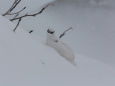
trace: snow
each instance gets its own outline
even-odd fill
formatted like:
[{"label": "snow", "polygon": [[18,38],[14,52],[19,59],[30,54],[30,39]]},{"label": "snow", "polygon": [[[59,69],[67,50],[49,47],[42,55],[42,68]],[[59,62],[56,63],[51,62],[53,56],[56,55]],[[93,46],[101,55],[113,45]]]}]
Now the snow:
[{"label": "snow", "polygon": [[[87,2],[91,0],[59,0],[56,2],[54,2],[54,6],[50,6],[40,15],[35,18],[29,18],[29,17],[25,19],[21,22],[20,26],[27,30],[29,30],[33,29],[35,31],[31,34],[35,35],[35,37],[36,39],[40,37],[41,39],[45,39],[43,38],[47,36],[46,35],[44,32],[50,27],[56,30],[56,35],[58,36],[65,30],[70,27],[73,27],[74,29],[73,31],[69,31],[62,40],[63,40],[72,47],[73,50],[78,53],[85,56],[93,58],[111,66],[115,68],[115,52],[114,54],[115,48],[115,28],[114,30],[115,24],[114,25],[115,19],[115,4],[114,6],[115,1],[113,0],[102,0],[98,3],[93,4],[89,2]],[[39,28],[43,27],[42,28],[42,29]]]},{"label": "snow", "polygon": [[[41,0],[43,1],[39,0],[31,0],[33,1],[29,0],[21,0],[21,1],[13,11],[14,12],[16,12],[20,10],[25,7],[27,8],[23,11],[23,14],[28,13],[32,11],[37,9],[38,10],[48,3],[50,3],[56,0]],[[12,5],[15,0],[1,0],[0,7],[1,8],[0,13],[2,14],[6,12]],[[35,4],[36,4],[36,5],[35,6]],[[4,7],[4,5],[5,5],[5,6]],[[21,15],[21,14],[20,13],[20,15]]]},{"label": "snow", "polygon": [[19,27],[15,33],[11,30],[16,26],[9,21],[1,16],[0,17],[0,27],[0,41],[1,39],[0,46],[1,47],[0,50],[1,51],[0,58],[0,85],[3,86],[39,86],[37,85],[44,86],[70,86],[106,86],[111,85],[109,86],[114,86],[115,84],[114,79],[115,81],[115,70],[105,64],[99,62],[93,59],[87,57],[81,56],[83,55],[76,54],[76,61],[78,65],[77,69],[76,67],[75,67],[58,54],[55,50],[47,46],[42,42],[33,38],[33,36],[27,32],[20,28]]},{"label": "snow", "polygon": [[[52,14],[54,12],[51,5],[51,8],[49,8],[41,15],[33,20],[30,20],[33,18],[29,18],[30,22],[25,19],[21,24],[25,25],[26,29],[18,27],[15,33],[13,31],[14,26],[15,28],[15,24],[14,24],[5,18],[1,16],[0,17],[0,69],[0,86],[52,86],[114,86],[115,84],[115,69],[106,63],[101,62],[100,60],[96,60],[95,58],[87,57],[87,56],[83,54],[79,54],[80,47],[78,47],[79,41],[77,45],[76,43],[77,42],[70,38],[74,36],[78,37],[83,31],[85,33],[86,30],[81,29],[81,32],[80,30],[76,30],[68,32],[66,36],[62,39],[63,41],[68,43],[73,50],[77,46],[78,50],[74,50],[75,52],[75,62],[77,63],[77,67],[74,66],[67,61],[62,57],[52,48],[45,45],[46,36],[46,32],[49,27],[55,28],[56,30],[56,34],[58,34],[65,30],[59,28],[65,28],[65,29],[69,27],[71,20],[68,24],[66,21],[66,17],[63,21],[64,15],[62,18],[61,14],[57,15],[56,16]],[[85,25],[86,22],[83,22],[84,19],[77,22],[79,26]],[[33,29],[35,30],[31,34],[27,31],[32,29]],[[78,41],[83,40],[81,35],[80,37],[81,39],[76,38]],[[77,31],[79,31],[79,35],[75,35]],[[114,18],[113,14],[110,19]],[[101,57],[105,59],[101,60],[107,59],[108,61],[108,58]],[[80,11],[85,9],[79,9],[79,13]],[[61,23],[60,21],[60,16],[62,19]],[[109,58],[111,63],[112,61],[113,60]],[[52,12],[49,15],[48,12]],[[84,44],[82,42],[80,46]],[[114,25],[112,24],[112,29]],[[44,20],[41,19],[44,17]],[[107,12],[104,11],[106,14],[108,11]],[[89,10],[84,10],[86,11],[90,10],[88,9]],[[92,9],[91,11],[88,12],[92,12]],[[27,21],[26,23],[23,22]],[[84,38],[86,35],[83,36]],[[104,16],[103,19],[105,19]],[[40,19],[40,21],[37,20]],[[108,19],[110,18],[109,16]],[[46,22],[44,21],[47,20]],[[67,23],[68,25],[65,24]],[[82,28],[84,27],[79,27]],[[111,40],[114,42],[112,39]]]}]

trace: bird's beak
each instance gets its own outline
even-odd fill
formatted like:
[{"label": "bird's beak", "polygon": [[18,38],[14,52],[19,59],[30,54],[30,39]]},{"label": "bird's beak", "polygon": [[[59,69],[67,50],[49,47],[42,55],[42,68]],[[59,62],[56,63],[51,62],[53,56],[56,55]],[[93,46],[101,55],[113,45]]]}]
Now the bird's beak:
[{"label": "bird's beak", "polygon": [[49,34],[49,29],[47,31]]}]

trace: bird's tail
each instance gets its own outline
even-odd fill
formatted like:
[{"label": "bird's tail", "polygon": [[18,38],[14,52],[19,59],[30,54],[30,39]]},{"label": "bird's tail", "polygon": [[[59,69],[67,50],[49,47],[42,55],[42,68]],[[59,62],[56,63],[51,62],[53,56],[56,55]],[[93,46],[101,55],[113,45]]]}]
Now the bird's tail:
[{"label": "bird's tail", "polygon": [[75,66],[76,67],[77,67],[77,63],[74,61],[72,61],[71,64]]}]

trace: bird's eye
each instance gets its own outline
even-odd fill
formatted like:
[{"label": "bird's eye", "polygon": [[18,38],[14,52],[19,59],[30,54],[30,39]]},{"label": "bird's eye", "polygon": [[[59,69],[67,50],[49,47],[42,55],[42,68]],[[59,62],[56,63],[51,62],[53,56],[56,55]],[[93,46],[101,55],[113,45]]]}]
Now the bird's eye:
[{"label": "bird's eye", "polygon": [[48,29],[47,32],[51,34],[52,34],[56,31],[52,31]]}]

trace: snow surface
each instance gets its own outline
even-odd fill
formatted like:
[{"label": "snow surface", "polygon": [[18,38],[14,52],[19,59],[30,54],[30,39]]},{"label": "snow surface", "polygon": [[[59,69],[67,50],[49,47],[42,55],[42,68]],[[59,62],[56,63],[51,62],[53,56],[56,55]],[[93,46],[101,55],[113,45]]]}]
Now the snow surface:
[{"label": "snow surface", "polygon": [[115,84],[114,79],[115,81],[115,70],[112,68],[108,66],[93,59],[76,54],[76,61],[78,66],[77,68],[75,67],[58,54],[55,50],[47,46],[42,42],[40,40],[36,40],[32,35],[20,28],[19,27],[15,33],[11,30],[15,27],[15,25],[6,19],[1,16],[0,17],[0,43],[0,69],[0,86],[39,86],[37,85],[44,86],[114,86]]},{"label": "snow surface", "polygon": [[[21,1],[13,11],[14,12],[16,12],[20,10],[25,7],[27,8],[23,11],[23,14],[28,13],[36,9],[38,10],[48,3],[50,3],[56,0],[21,0]],[[1,14],[5,13],[12,5],[15,0],[1,0],[0,7],[1,8],[0,11]],[[35,4],[36,4],[36,5],[35,6]]]},{"label": "snow surface", "polygon": [[[21,22],[20,26],[26,28],[24,29],[29,30],[33,29],[34,31],[32,34],[34,35],[36,39],[40,37],[42,39],[47,36],[46,35],[45,31],[50,27],[56,30],[56,35],[58,36],[65,30],[70,27],[72,27],[74,28],[73,32],[72,30],[68,32],[62,40],[63,40],[72,47],[73,50],[78,53],[85,56],[96,59],[100,61],[110,65],[114,67],[115,69],[115,28],[114,30],[115,24],[114,25],[115,19],[115,4],[114,6],[115,1],[113,0],[97,0],[100,3],[97,3],[95,2],[96,0],[93,0],[94,2],[90,2],[91,0],[57,0],[57,2],[54,2],[54,6],[50,6],[40,15],[35,18],[31,17],[30,19],[29,17],[25,19]],[[35,13],[37,11],[36,9]]]},{"label": "snow surface", "polygon": [[[115,19],[115,1],[113,0],[58,0],[54,2],[53,2],[54,6],[50,6],[40,15],[33,18],[33,17],[24,18],[19,25],[28,31],[29,30],[34,30],[34,32],[32,33],[36,39],[39,38],[43,39],[46,35],[45,31],[50,27],[56,30],[56,35],[58,35],[64,31],[66,29],[70,27],[73,27],[74,29],[73,31],[69,31],[67,35],[62,39],[66,42],[71,46],[74,51],[85,56],[89,57],[94,58],[100,61],[110,65],[114,67],[115,69],[115,28],[114,30],[115,24],[114,25]],[[29,14],[38,12],[38,10],[39,10],[46,4],[53,1],[53,0],[32,0],[34,1],[23,0],[19,5],[14,11],[16,12],[23,8],[24,6],[28,7],[19,15],[22,15],[26,13],[30,13]],[[3,3],[0,3],[0,13],[2,14],[12,5],[13,1],[14,0],[7,0],[9,1],[3,0],[0,1]],[[8,16],[5,17],[9,18]],[[73,39],[74,37],[74,41]]]},{"label": "snow surface", "polygon": [[[52,86],[115,86],[115,69],[110,66],[107,65],[109,64],[103,63],[101,62],[92,58],[87,57],[82,54],[78,54],[80,49],[82,49],[77,45],[71,43],[74,41],[75,44],[76,42],[77,41],[71,40],[76,33],[78,31],[80,32],[76,34],[80,34],[82,33],[78,30],[71,31],[61,40],[63,40],[71,45],[74,45],[72,46],[73,50],[76,45],[78,49],[74,51],[78,53],[75,53],[76,58],[75,59],[76,64],[77,62],[77,67],[74,66],[67,61],[62,57],[53,49],[45,45],[46,35],[46,31],[50,26],[56,29],[57,34],[60,34],[65,29],[58,29],[61,28],[67,28],[72,24],[69,24],[71,21],[69,23],[65,22],[66,18],[60,14],[56,16],[56,14],[59,12],[55,13],[54,12],[51,5],[51,8],[49,8],[41,15],[33,20],[31,19],[33,18],[25,19],[26,20],[21,22],[22,26],[25,25],[25,26],[27,30],[22,29],[19,26],[14,34],[13,29],[16,26],[8,20],[1,16],[0,17],[0,53],[0,86]],[[87,13],[92,11],[93,10],[89,10],[89,6],[87,10],[81,9],[79,9],[80,14],[77,15],[81,15],[82,11],[83,10]],[[86,22],[87,21],[83,22],[84,19],[76,23],[81,24],[85,24]],[[27,31],[33,29],[35,31],[31,34],[27,33],[29,32]],[[111,19],[115,17],[111,13]],[[107,15],[109,14],[106,9],[105,13],[108,13]],[[107,59],[108,61],[108,58],[103,58],[102,60]],[[62,20],[60,21],[60,17],[61,16]],[[87,31],[82,29],[83,32]],[[112,62],[112,59],[110,59],[110,62]],[[54,19],[56,23],[51,23],[54,22]],[[110,14],[108,18],[109,19],[110,18]],[[113,25],[113,23],[111,27],[115,26]],[[71,33],[75,33],[73,34],[71,36]],[[111,37],[114,38],[114,35]],[[106,15],[105,17],[102,19],[105,19]],[[112,29],[113,31],[114,33],[114,29]],[[85,37],[86,35],[82,36]],[[81,46],[84,44],[82,43],[83,44],[79,46]],[[57,6],[56,9],[58,8],[59,9]],[[63,20],[64,17],[65,20]],[[40,21],[37,20],[40,19]],[[50,12],[49,14],[47,13]],[[41,19],[44,18],[43,20]],[[44,21],[47,20],[46,22]],[[82,27],[83,28],[86,26]],[[76,36],[77,37],[80,35]]]}]

